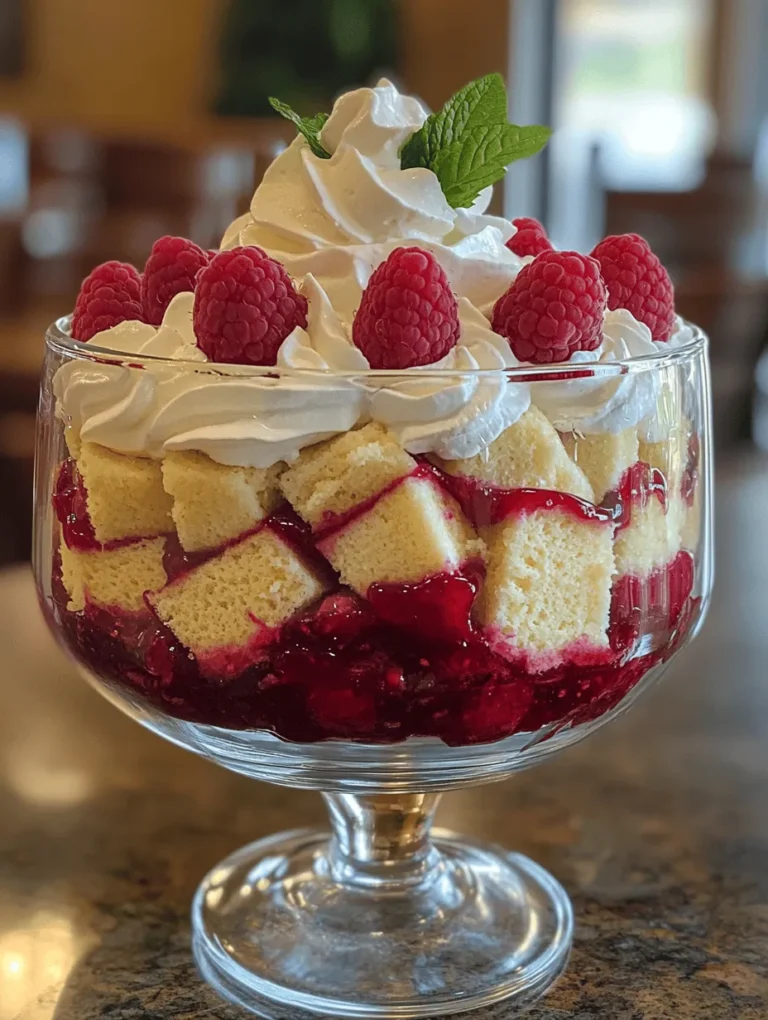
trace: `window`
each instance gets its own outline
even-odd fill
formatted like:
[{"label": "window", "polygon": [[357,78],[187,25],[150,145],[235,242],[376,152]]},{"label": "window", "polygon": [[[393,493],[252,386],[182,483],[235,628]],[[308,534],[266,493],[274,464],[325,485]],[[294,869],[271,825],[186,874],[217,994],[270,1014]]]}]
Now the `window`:
[{"label": "window", "polygon": [[560,130],[553,152],[553,231],[569,235],[576,225],[562,210],[567,195],[580,186],[589,206],[589,190],[597,178],[602,186],[622,190],[684,190],[695,186],[702,176],[704,160],[714,138],[714,117],[708,99],[713,0],[561,0],[558,10],[555,109],[555,126]]}]

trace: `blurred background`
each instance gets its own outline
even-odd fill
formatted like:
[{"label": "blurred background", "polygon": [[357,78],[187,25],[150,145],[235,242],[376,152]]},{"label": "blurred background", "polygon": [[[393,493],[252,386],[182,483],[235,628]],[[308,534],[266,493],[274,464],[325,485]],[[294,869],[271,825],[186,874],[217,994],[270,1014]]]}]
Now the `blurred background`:
[{"label": "blurred background", "polygon": [[181,233],[208,247],[217,245],[227,224],[243,210],[270,159],[292,138],[291,126],[271,115],[265,96],[275,94],[306,113],[328,108],[338,91],[388,75],[434,108],[469,79],[497,69],[509,79],[512,118],[520,123],[545,122],[557,128],[553,144],[541,158],[514,166],[496,200],[499,213],[540,215],[558,245],[588,250],[605,233],[636,231],[645,235],[674,274],[681,313],[706,328],[712,337],[717,439],[722,449],[753,442],[768,448],[768,361],[759,359],[768,339],[768,64],[762,56],[768,37],[768,4],[763,0],[438,0],[104,0],[0,0],[0,486],[0,563],[28,557],[34,408],[45,325],[71,309],[81,278],[97,263],[115,257],[141,266],[156,236]]}]

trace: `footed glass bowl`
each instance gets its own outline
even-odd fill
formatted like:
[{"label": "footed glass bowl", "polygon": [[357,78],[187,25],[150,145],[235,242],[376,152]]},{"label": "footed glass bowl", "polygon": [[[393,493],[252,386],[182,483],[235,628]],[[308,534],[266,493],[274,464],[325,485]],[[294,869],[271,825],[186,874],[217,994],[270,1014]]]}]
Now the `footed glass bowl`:
[{"label": "footed glass bowl", "polygon": [[[144,726],[237,772],[269,782],[321,791],[328,805],[331,834],[301,830],[254,843],[216,865],[202,882],[193,905],[194,952],[203,975],[225,996],[260,1015],[411,1018],[461,1013],[507,999],[528,1000],[544,992],[568,963],[573,921],[569,898],[554,878],[522,856],[431,828],[439,797],[446,790],[505,778],[582,739],[632,704],[701,625],[712,585],[710,407],[706,338],[692,329],[690,343],[639,359],[494,372],[298,372],[126,356],[68,339],[64,320],[49,331],[40,405],[36,477],[35,573],[42,606],[52,630],[91,683]],[[481,453],[456,457],[458,439],[476,427],[488,431]],[[299,460],[281,458],[299,436]]]}]

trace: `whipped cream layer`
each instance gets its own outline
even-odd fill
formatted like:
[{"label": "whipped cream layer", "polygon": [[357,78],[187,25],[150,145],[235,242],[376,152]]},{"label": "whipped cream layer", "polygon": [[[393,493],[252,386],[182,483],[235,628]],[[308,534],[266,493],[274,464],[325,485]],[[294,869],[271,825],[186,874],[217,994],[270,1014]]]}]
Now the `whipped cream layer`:
[{"label": "whipped cream layer", "polygon": [[487,310],[516,277],[525,262],[504,246],[515,228],[503,218],[485,215],[493,191],[486,189],[470,209],[453,209],[447,202],[436,176],[428,168],[401,170],[398,152],[405,141],[423,124],[428,114],[416,99],[402,95],[384,79],[374,88],[362,88],[340,97],[321,133],[322,142],[332,154],[330,160],[315,156],[300,136],[271,164],[253,198],[250,212],[236,221],[225,234],[222,248],[256,244],[284,264],[290,275],[299,279],[311,274],[319,281],[341,318],[350,322],[373,270],[396,248],[411,243],[433,252],[445,270],[456,294],[468,298],[476,307]]},{"label": "whipped cream layer", "polygon": [[138,322],[125,322],[94,337],[91,344],[121,353],[170,359],[159,363],[144,362],[143,367],[77,360],[66,363],[56,373],[53,387],[60,415],[81,441],[98,443],[122,453],[160,458],[169,451],[198,450],[225,465],[268,467],[282,460],[294,460],[302,448],[354,427],[363,414],[364,394],[359,386],[340,379],[269,377],[244,367],[206,365],[206,357],[196,346],[191,317],[194,294],[179,294],[171,303],[160,329]]},{"label": "whipped cream layer", "polygon": [[[637,365],[619,374],[595,374],[585,368],[585,377],[553,382],[535,382],[532,388],[532,399],[560,432],[576,432],[585,436],[603,433],[615,433],[640,425],[644,434],[652,432],[668,434],[670,423],[658,418],[663,382],[658,367]],[[606,312],[601,345],[597,350],[589,352],[576,351],[565,365],[577,371],[580,364],[597,364],[607,368],[627,360],[660,354],[672,347],[682,346],[694,338],[694,330],[678,318],[675,332],[668,343],[654,341],[649,328],[637,320],[626,308]]]},{"label": "whipped cream layer", "polygon": [[[158,458],[172,450],[199,450],[222,464],[263,467],[295,459],[303,448],[373,419],[387,426],[409,452],[460,459],[481,453],[534,402],[560,430],[584,433],[615,432],[637,426],[650,439],[668,428],[666,408],[677,406],[656,371],[627,371],[606,376],[585,369],[583,378],[525,384],[510,380],[504,372],[520,366],[506,340],[492,331],[489,321],[494,303],[530,260],[515,256],[504,243],[516,230],[508,221],[486,214],[492,190],[486,189],[471,209],[451,209],[434,174],[423,167],[401,171],[398,151],[428,115],[418,100],[401,95],[387,80],[372,88],[362,88],[339,98],[321,134],[330,159],[318,158],[300,135],[274,162],[254,195],[250,212],[229,228],[222,246],[258,245],[282,263],[308,301],[308,327],[295,329],[279,348],[275,371],[211,364],[196,344],[192,320],[194,294],[179,294],[170,305],[159,329],[139,322],[125,322],[92,338],[91,344],[121,354],[165,359],[141,366],[75,359],[61,367],[53,383],[59,411],[75,436],[125,453]],[[352,323],[371,273],[394,249],[411,243],[434,252],[459,299],[461,334],[458,345],[440,362],[404,373],[369,374],[369,362],[352,342]],[[596,352],[577,352],[566,366],[571,370],[586,362],[606,365],[666,349],[626,310],[606,314],[602,344]],[[690,341],[693,330],[679,322],[670,347]]]}]

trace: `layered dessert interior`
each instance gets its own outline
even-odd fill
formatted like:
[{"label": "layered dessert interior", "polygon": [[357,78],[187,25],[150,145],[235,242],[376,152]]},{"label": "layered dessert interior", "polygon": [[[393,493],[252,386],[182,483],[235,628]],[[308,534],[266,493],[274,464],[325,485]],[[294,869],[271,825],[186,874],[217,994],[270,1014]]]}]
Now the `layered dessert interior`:
[{"label": "layered dessert interior", "polygon": [[[457,746],[530,733],[531,740],[604,716],[674,651],[697,616],[697,559],[705,506],[699,482],[700,423],[679,362],[696,333],[676,316],[670,278],[647,244],[635,234],[608,238],[588,255],[557,251],[536,220],[510,222],[487,214],[491,185],[512,158],[538,153],[549,133],[506,124],[504,84],[494,75],[468,86],[435,115],[385,81],[340,98],[329,117],[296,118],[299,136],[268,170],[248,213],[233,224],[216,253],[177,237],[159,240],[142,272],[117,262],[98,267],[84,282],[70,328],[77,355],[62,363],[53,381],[62,440],[53,488],[54,568],[50,598],[70,649],[95,675],[177,718],[232,729],[265,729],[294,742],[339,739],[386,743],[431,736]],[[448,149],[476,144],[473,116],[492,124],[503,144],[474,176]]]}]

